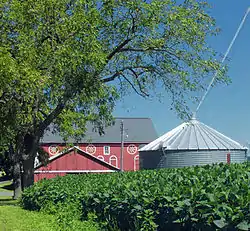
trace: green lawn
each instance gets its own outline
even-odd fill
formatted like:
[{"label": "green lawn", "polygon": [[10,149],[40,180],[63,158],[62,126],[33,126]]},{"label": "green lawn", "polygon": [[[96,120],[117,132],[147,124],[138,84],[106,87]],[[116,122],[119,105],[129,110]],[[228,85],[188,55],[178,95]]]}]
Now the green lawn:
[{"label": "green lawn", "polygon": [[[1,196],[0,199],[0,206],[7,205],[18,205],[19,201],[17,200],[13,200],[11,196]],[[0,230],[1,231],[1,228]]]},{"label": "green lawn", "polygon": [[44,214],[40,212],[33,212],[24,210],[18,206],[13,206],[10,205],[6,206],[0,206],[0,231],[61,231],[65,230],[80,231],[94,231],[98,230],[96,226],[91,222],[86,222],[74,221],[70,222],[71,226],[69,227],[64,227],[61,222],[58,221],[57,218],[51,215]]}]

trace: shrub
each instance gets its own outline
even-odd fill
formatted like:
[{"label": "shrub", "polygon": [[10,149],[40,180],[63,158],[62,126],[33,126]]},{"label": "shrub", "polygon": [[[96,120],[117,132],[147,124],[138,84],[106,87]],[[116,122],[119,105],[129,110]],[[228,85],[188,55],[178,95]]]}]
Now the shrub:
[{"label": "shrub", "polygon": [[217,228],[227,230],[248,230],[250,227],[250,216],[249,212],[250,200],[250,166],[248,163],[240,164],[222,165],[224,164],[200,167],[191,167],[179,169],[166,169],[120,173],[107,174],[71,175],[50,180],[44,180],[37,183],[23,193],[22,202],[24,208],[36,210],[53,207],[49,212],[57,213],[59,207],[67,204],[77,208],[72,212],[72,216],[77,216],[87,220],[91,213],[97,221],[102,222],[106,229],[112,230],[214,230]]}]

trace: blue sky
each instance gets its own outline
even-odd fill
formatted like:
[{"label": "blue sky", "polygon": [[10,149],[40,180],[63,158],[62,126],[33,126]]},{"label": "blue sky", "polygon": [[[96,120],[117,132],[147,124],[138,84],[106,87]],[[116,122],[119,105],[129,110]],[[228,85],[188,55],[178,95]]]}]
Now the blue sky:
[{"label": "blue sky", "polygon": [[[244,26],[229,55],[230,60],[229,65],[229,75],[232,81],[229,86],[221,85],[212,88],[205,101],[198,112],[197,119],[241,143],[245,146],[247,141],[250,141],[250,52],[250,14],[249,14]],[[126,97],[122,101],[117,104],[114,115],[122,117],[150,117],[152,120],[159,136],[180,124],[182,122],[170,108],[170,99],[167,94],[162,104],[156,100],[150,101],[141,98],[137,95],[133,94]],[[210,43],[215,50],[224,54],[246,11],[250,4],[250,0],[207,0],[212,5],[211,14],[216,20],[218,25],[222,30],[218,36],[210,39]]]}]

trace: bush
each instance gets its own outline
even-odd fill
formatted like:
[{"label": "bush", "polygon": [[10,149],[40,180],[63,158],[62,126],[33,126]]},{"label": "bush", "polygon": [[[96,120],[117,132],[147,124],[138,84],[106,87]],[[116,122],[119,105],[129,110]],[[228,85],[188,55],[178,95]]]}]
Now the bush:
[{"label": "bush", "polygon": [[213,230],[217,229],[230,230],[248,230],[250,227],[250,216],[249,212],[250,200],[250,166],[247,162],[243,164],[218,165],[199,167],[193,167],[178,169],[167,169],[133,172],[106,174],[74,175],[70,175],[49,180],[44,180],[35,184],[33,187],[29,188],[23,193],[22,202],[23,207],[28,209],[37,210],[45,209],[51,213],[57,213],[59,208],[65,205],[74,207],[75,209],[71,211],[71,215],[83,219],[88,219],[90,215],[95,219],[103,224],[104,227],[109,230]]}]

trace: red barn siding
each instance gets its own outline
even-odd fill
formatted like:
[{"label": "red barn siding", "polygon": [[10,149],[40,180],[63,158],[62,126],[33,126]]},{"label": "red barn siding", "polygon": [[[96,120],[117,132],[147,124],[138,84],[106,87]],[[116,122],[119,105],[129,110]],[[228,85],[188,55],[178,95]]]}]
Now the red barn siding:
[{"label": "red barn siding", "polygon": [[107,170],[111,169],[86,157],[80,154],[75,152],[76,151],[70,151],[72,152],[63,155],[55,159],[45,167],[41,167],[37,170],[42,171],[49,171],[54,170],[59,171],[59,170],[63,171],[70,170]]},{"label": "red barn siding", "polygon": [[[109,143],[111,144],[91,144],[95,146],[96,150],[94,154],[92,154],[93,156],[101,158],[100,157],[102,156],[105,162],[110,162],[110,157],[112,156],[116,156],[117,160],[118,168],[120,168],[120,153],[121,151],[120,144],[113,144]],[[132,144],[136,146],[137,150],[134,154],[130,154],[127,150],[128,146],[131,145],[131,144],[125,144],[124,147],[124,164],[123,162],[124,170],[126,171],[130,171],[135,169],[138,170],[138,164],[136,168],[134,163],[135,163],[134,159],[138,154],[139,156],[138,148],[139,150],[139,144]],[[104,152],[104,146],[110,146],[110,153],[109,155],[105,155]],[[87,148],[88,144],[79,144],[78,146],[84,151],[86,151],[86,146]],[[50,145],[46,144],[44,146],[43,144],[43,148],[47,153]],[[66,149],[64,148],[66,147],[60,144],[53,144],[58,146],[60,150]],[[75,160],[70,160],[73,161]]]},{"label": "red barn siding", "polygon": [[60,155],[57,157],[51,160],[51,162],[46,166],[42,166],[35,170],[35,181],[45,178],[49,179],[54,177],[58,175],[63,176],[68,173],[100,172],[103,172],[114,171],[114,167],[110,166],[106,163],[103,162],[98,159],[96,159],[88,154],[81,152],[81,154],[76,150],[71,150],[70,152]]},{"label": "red barn siding", "polygon": [[[60,171],[72,170],[76,171],[87,170],[94,170],[94,171],[98,170],[102,171],[103,170],[109,170],[110,168],[87,157],[72,150],[71,152],[64,155],[62,155],[55,159],[45,167],[39,167],[38,171]],[[120,153],[121,151],[120,144],[113,143],[101,144],[96,144],[92,144],[95,148],[95,152],[91,154],[93,156],[104,161],[113,165],[118,168],[120,168]],[[139,154],[138,150],[140,144],[130,143],[124,145],[124,149],[123,154],[124,152],[123,165],[125,171],[134,171],[139,170]],[[49,153],[49,149],[50,145],[54,145],[58,147],[58,153],[66,149],[66,145],[60,144],[43,144],[42,147],[52,157],[51,153]],[[52,178],[59,174],[57,173],[36,173],[35,180],[36,181],[46,177],[47,178]],[[83,152],[87,152],[87,146],[90,144],[78,144],[78,146]],[[104,146],[110,146],[110,154],[104,154]],[[136,149],[129,149],[134,150],[133,154],[128,152],[129,145],[134,145],[131,147],[136,147]],[[62,174],[65,175],[66,173]]]},{"label": "red barn siding", "polygon": [[[121,149],[120,144],[93,144],[96,148],[96,152],[92,155],[98,157],[102,156],[106,162],[110,163],[110,157],[115,156],[116,156],[117,160],[117,167],[120,168],[120,157]],[[130,154],[127,150],[128,146],[131,145],[131,144],[126,144],[125,143],[123,152],[124,158],[123,157],[124,164],[123,162],[124,170],[126,171],[130,171],[139,170],[139,164],[134,165],[134,159],[138,154],[139,156],[138,148],[139,150],[139,144],[132,144],[136,146],[137,150],[134,154]],[[104,146],[110,146],[110,153],[109,155],[105,155],[104,152]],[[87,144],[80,144],[79,147],[84,151],[86,151]],[[140,160],[136,161],[137,162]]]}]

